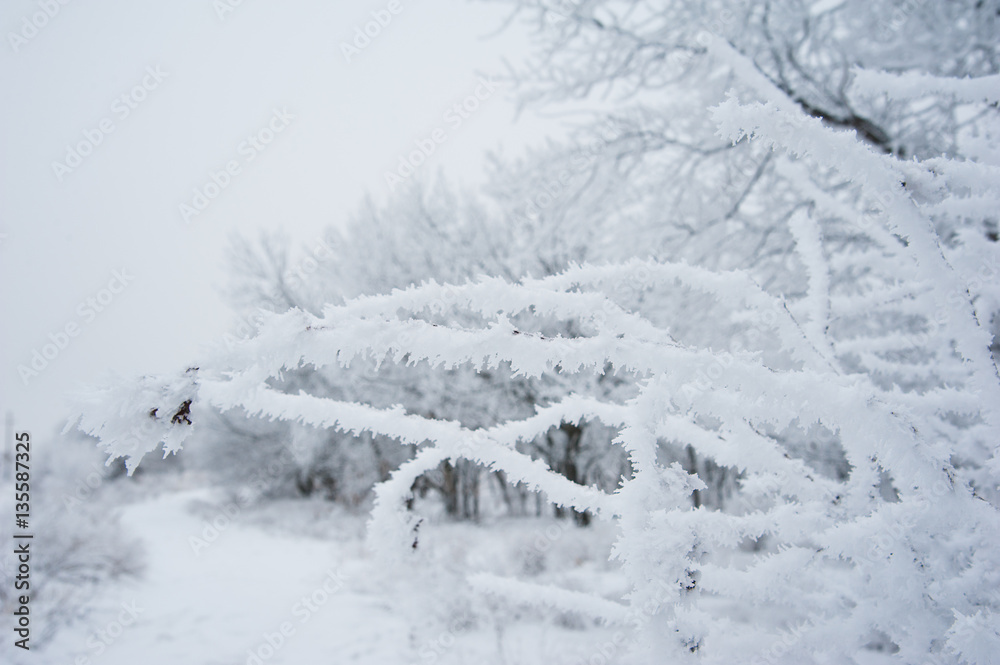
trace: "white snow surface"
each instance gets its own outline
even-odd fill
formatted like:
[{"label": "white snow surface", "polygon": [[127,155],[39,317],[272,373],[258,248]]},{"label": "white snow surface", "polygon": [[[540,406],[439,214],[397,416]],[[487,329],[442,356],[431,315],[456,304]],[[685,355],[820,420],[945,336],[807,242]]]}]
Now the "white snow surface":
[{"label": "white snow surface", "polygon": [[[327,503],[312,501],[282,501],[232,510],[233,498],[219,491],[184,488],[124,507],[120,523],[128,535],[140,538],[145,550],[145,570],[136,580],[110,582],[92,601],[85,618],[59,631],[50,644],[33,644],[29,654],[13,654],[15,664],[70,663],[77,665],[195,665],[361,663],[583,663],[610,641],[612,630],[571,612],[545,616],[535,610],[513,607],[458,588],[460,570],[467,565],[501,575],[524,574],[523,567],[535,565],[539,582],[567,587],[600,582],[610,598],[625,591],[624,581],[607,559],[611,531],[602,527],[581,529],[549,519],[506,520],[483,528],[468,524],[434,524],[440,550],[434,553],[437,565],[409,577],[405,571],[380,571],[364,545],[365,511],[353,513]],[[203,538],[207,522],[222,524],[212,542],[196,553],[190,537]],[[128,606],[139,612],[135,621],[120,627]],[[554,576],[547,576],[545,560],[559,559]],[[478,598],[486,606],[468,606],[468,597]],[[227,523],[221,517],[228,507],[235,516]],[[457,575],[449,581],[447,567]],[[312,609],[302,599],[312,599]]]},{"label": "white snow surface", "polygon": [[[218,664],[247,662],[248,650],[267,645],[266,636],[279,634],[282,624],[292,625],[293,632],[265,663],[353,662],[360,663],[405,662],[406,629],[382,597],[346,584],[313,613],[301,604],[301,598],[318,592],[330,572],[347,579],[362,572],[363,562],[349,549],[358,542],[327,541],[290,536],[274,537],[261,529],[235,522],[220,532],[218,538],[196,554],[188,538],[201,535],[205,518],[192,511],[198,502],[212,500],[212,492],[198,490],[166,495],[128,508],[123,515],[122,526],[144,541],[149,562],[142,580],[130,585],[112,588],[95,602],[95,610],[86,622],[61,632],[45,654],[50,662],[74,662],[80,655],[103,665],[190,663]],[[134,603],[141,614],[100,654],[93,635],[116,622],[124,604]],[[223,512],[220,508],[205,515],[210,521]]]}]

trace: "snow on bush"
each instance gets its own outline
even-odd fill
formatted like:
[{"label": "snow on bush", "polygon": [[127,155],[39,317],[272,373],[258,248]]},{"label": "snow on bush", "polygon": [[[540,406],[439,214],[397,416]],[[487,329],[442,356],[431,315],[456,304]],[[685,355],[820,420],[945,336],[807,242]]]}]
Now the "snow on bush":
[{"label": "snow on bush", "polygon": [[[395,439],[417,452],[377,487],[368,536],[372,550],[390,562],[402,562],[434,544],[435,532],[412,508],[414,482],[446,460],[474,462],[544,495],[549,501],[614,523],[619,531],[613,553],[631,588],[622,599],[471,572],[470,582],[484,593],[576,612],[622,627],[634,662],[851,662],[864,649],[879,649],[896,662],[991,663],[1000,651],[1000,521],[997,510],[1000,383],[990,350],[992,317],[1000,308],[996,274],[997,244],[985,242],[980,229],[998,210],[996,151],[981,150],[978,161],[943,158],[903,162],[807,115],[726,43],[716,42],[712,53],[734,71],[739,89],[711,111],[723,137],[768,145],[805,202],[788,223],[807,279],[806,296],[792,300],[766,293],[745,271],[713,271],[683,263],[632,260],[610,265],[578,265],[542,279],[482,278],[455,286],[430,282],[325,308],[320,315],[297,310],[266,316],[256,336],[175,377],[148,377],[93,392],[79,422],[114,457],[126,457],[131,470],[162,441],[166,453],[175,452],[207,409],[244,409],[246,414]],[[472,367],[485,372],[507,364],[518,377],[627,373],[641,378],[637,395],[617,400],[570,392],[525,417],[475,429],[405,411],[280,390],[283,374],[304,368],[369,362],[420,365],[437,372]],[[613,492],[578,484],[516,448],[559,425],[598,421],[618,432],[614,442],[627,453],[630,469]],[[730,317],[717,325],[739,328],[741,341],[724,350],[677,339],[630,303],[636,291],[653,294],[682,288],[696,291]],[[924,81],[859,71],[856,84],[867,94],[942,94],[973,103],[997,103],[993,79]],[[693,506],[692,494],[707,487],[700,477],[662,459],[663,442],[679,444],[737,475],[738,500],[724,510]],[[845,478],[825,473],[777,433],[795,430],[834,432],[849,467]],[[542,332],[550,321],[576,320],[582,332],[574,338]],[[777,354],[756,352],[766,340],[781,344]],[[827,187],[832,175],[850,183],[848,190]],[[426,319],[450,311],[450,324]],[[747,545],[767,543],[752,557]]]},{"label": "snow on bush", "polygon": [[[34,461],[31,485],[33,490],[32,524],[36,529],[30,548],[31,556],[29,578],[25,580],[18,554],[12,544],[0,556],[0,611],[9,617],[19,606],[18,598],[30,591],[32,621],[38,632],[32,634],[31,649],[50,643],[58,632],[86,617],[92,611],[95,594],[110,583],[127,581],[140,575],[145,566],[145,553],[138,542],[124,531],[115,508],[127,499],[134,487],[122,487],[114,473],[124,476],[120,469],[104,467],[92,440],[82,436],[55,437],[54,453],[41,452]],[[6,543],[14,543],[15,505],[10,502],[0,508],[3,525],[0,535]]]}]

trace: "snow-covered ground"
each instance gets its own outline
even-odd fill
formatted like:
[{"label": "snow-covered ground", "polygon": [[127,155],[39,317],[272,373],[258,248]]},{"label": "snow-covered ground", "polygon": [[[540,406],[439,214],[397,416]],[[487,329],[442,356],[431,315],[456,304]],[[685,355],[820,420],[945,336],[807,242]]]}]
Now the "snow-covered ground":
[{"label": "snow-covered ground", "polygon": [[243,507],[232,496],[204,489],[172,490],[123,508],[120,524],[129,535],[139,537],[145,549],[145,569],[137,579],[109,584],[92,599],[86,618],[60,630],[49,644],[40,644],[17,662],[90,665],[283,663],[305,665],[316,663],[584,663],[610,639],[609,629],[573,615],[548,615],[499,603],[470,591],[461,580],[464,573],[477,570],[530,576],[568,588],[600,588],[611,597],[624,591],[622,579],[607,558],[611,530],[601,525],[584,530],[549,519],[503,520],[484,528],[469,524],[437,523],[426,529],[421,566],[410,571],[381,570],[364,547],[365,515],[316,501],[283,501]]}]

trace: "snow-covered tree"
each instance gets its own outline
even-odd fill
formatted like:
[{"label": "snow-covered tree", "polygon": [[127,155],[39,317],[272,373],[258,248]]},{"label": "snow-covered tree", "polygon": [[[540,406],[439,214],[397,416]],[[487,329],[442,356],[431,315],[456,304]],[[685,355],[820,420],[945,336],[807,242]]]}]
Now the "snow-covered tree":
[{"label": "snow-covered tree", "polygon": [[[922,74],[851,69],[849,99],[882,99],[894,108],[920,108],[920,98],[977,121],[956,133],[945,157],[871,140],[859,127],[818,116],[765,67],[725,40],[709,36],[705,68],[725,72],[731,93],[707,113],[720,138],[765,153],[788,208],[782,218],[794,251],[773,257],[771,281],[762,287],[756,271],[647,259],[573,265],[543,276],[486,276],[451,284],[434,281],[266,315],[254,337],[221,350],[179,375],[121,382],[93,392],[79,422],[114,457],[127,457],[130,469],[159,444],[174,453],[210,411],[230,411],[398,442],[414,453],[378,485],[369,530],[371,549],[391,563],[410,565],[437,542],[418,496],[420,479],[448,464],[488,469],[562,507],[614,523],[619,533],[613,552],[630,586],[623,598],[536,585],[469,570],[474,587],[513,602],[551,606],[623,626],[623,662],[852,662],[873,649],[894,663],[992,663],[1000,649],[1000,446],[1000,381],[990,347],[1000,296],[996,268],[1000,253],[983,229],[996,228],[1000,142],[998,76],[957,79],[929,65]],[[629,466],[612,488],[558,466],[558,457],[533,454],[524,444],[556,436],[565,447],[585,422],[609,427]],[[470,380],[499,373],[553,389],[530,410],[514,408],[479,421],[435,409],[456,381],[456,393],[468,392]],[[414,371],[423,392],[410,404],[391,393],[341,397],[320,386],[288,382],[305,368],[347,372],[367,363],[391,377]],[[726,502],[697,500],[711,472],[726,478],[714,486],[733,495]],[[692,323],[686,306],[698,302],[706,319]],[[622,379],[621,390],[605,390],[606,377]],[[691,451],[686,467],[678,451]]]},{"label": "snow-covered tree", "polygon": [[[564,143],[546,146],[514,164],[497,161],[491,190],[521,234],[534,239],[556,271],[571,261],[619,261],[634,257],[686,262],[715,270],[746,269],[767,292],[798,301],[806,296],[804,265],[794,259],[798,245],[792,221],[807,207],[825,227],[819,240],[824,254],[843,253],[849,244],[865,251],[868,240],[849,223],[830,228],[836,217],[816,202],[834,201],[847,212],[846,219],[868,225],[892,193],[860,189],[852,183],[853,173],[813,167],[805,188],[801,168],[791,169],[767,141],[733,140],[717,134],[717,121],[702,110],[724,103],[730,90],[747,82],[719,59],[702,57],[718,38],[744,57],[773,98],[832,129],[851,130],[871,149],[899,157],[979,159],[986,143],[979,138],[995,134],[996,108],[951,89],[945,94],[919,94],[933,79],[977,77],[986,85],[1000,70],[997,2],[798,2],[674,2],[656,5],[630,0],[499,0],[512,8],[510,21],[523,20],[534,30],[535,59],[509,76],[520,90],[522,103],[548,110],[591,111],[593,118]],[[669,326],[675,337],[720,348],[737,342],[734,331],[718,324],[718,313],[683,291],[644,304],[643,314],[656,320],[658,310],[671,311]],[[971,216],[929,215],[947,244],[959,226],[989,245],[997,239],[995,214],[982,210]],[[806,438],[796,431],[775,433],[840,474],[846,469],[843,453],[831,431]],[[852,84],[856,70],[893,73],[910,82],[907,95]],[[706,474],[708,461],[689,457],[686,467],[700,468],[713,496],[726,496],[730,479],[725,473]],[[831,289],[851,292],[860,272],[846,267],[831,274]],[[939,195],[945,181],[938,177],[928,193],[901,174],[919,204]],[[910,317],[906,337],[919,338],[926,332],[917,318]],[[982,318],[1000,332],[1000,309],[993,308]],[[836,334],[847,334],[848,319],[834,317]],[[674,451],[673,458],[683,461],[691,449]]]},{"label": "snow-covered tree", "polygon": [[[516,163],[497,162],[493,188],[513,220],[520,220],[556,258],[559,248],[590,245],[586,260],[618,260],[635,256],[686,261],[714,269],[748,268],[770,292],[800,293],[783,262],[794,244],[787,222],[803,200],[797,188],[777,172],[772,153],[759,143],[721,141],[714,122],[702,109],[722,102],[734,82],[730,70],[703,55],[715,37],[730,42],[785,99],[829,127],[856,130],[859,138],[880,152],[924,158],[963,154],[962,135],[984,130],[995,112],[981,106],[974,111],[954,96],[892,97],[868,94],[850,85],[853,68],[960,78],[990,76],[1000,72],[1000,9],[996,2],[830,1],[773,0],[768,2],[686,1],[654,4],[633,0],[498,0],[512,9],[510,21],[523,21],[534,31],[535,58],[509,76],[520,91],[522,103],[549,111],[590,111],[593,117],[569,142],[547,147]],[[819,183],[827,190],[843,189],[844,181]]]},{"label": "snow-covered tree", "polygon": [[[282,239],[266,235],[256,244],[237,237],[231,254],[234,273],[231,297],[243,319],[256,321],[262,308],[275,314],[296,308],[319,313],[325,304],[364,294],[379,293],[427,280],[454,282],[484,274],[508,276],[550,272],[549,256],[510,236],[505,220],[487,212],[481,205],[459,198],[440,183],[426,190],[421,184],[407,189],[382,208],[367,203],[339,233],[332,229],[294,254]],[[380,406],[400,404],[415,413],[459,421],[469,428],[487,427],[512,417],[520,417],[576,389],[600,394],[630,389],[622,377],[516,377],[505,365],[486,373],[458,367],[442,375],[419,367],[383,367],[375,371],[375,362],[360,362],[350,368],[306,366],[282,375],[282,391],[293,392],[303,389],[318,394]],[[242,430],[254,439],[258,455],[285,459],[284,472],[270,475],[275,493],[324,491],[327,497],[355,502],[366,482],[369,489],[413,452],[369,435],[317,434],[307,427],[258,423]],[[626,463],[619,449],[611,445],[612,432],[595,422],[576,426],[564,425],[520,445],[522,449],[545,461],[573,480],[597,481],[602,487],[613,488]],[[479,517],[481,494],[515,514],[525,511],[525,489],[508,484],[501,473],[482,479],[480,467],[461,461],[445,463],[417,480],[418,493],[439,495],[448,514],[466,519]],[[223,427],[201,435],[210,458],[236,456],[240,441],[225,430],[234,429],[232,419],[222,416]],[[237,482],[256,473],[256,460],[241,455],[244,464],[215,465]],[[455,313],[445,303],[419,316],[436,323],[454,321]],[[552,320],[547,325],[547,334],[576,335],[577,322]],[[289,445],[311,441],[308,451],[290,452]],[[332,489],[350,483],[356,488],[345,496]],[[238,338],[229,335],[220,346],[232,346]],[[578,513],[577,520],[586,524],[589,517]],[[571,385],[584,380],[591,385]]]}]

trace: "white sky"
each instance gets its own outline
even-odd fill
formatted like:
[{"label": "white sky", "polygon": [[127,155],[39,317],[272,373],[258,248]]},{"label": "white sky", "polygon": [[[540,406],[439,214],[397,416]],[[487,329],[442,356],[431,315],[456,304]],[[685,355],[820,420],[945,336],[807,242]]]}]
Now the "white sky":
[{"label": "white sky", "polygon": [[[69,2],[15,52],[9,39],[47,0],[5,0],[0,9],[0,73],[5,100],[0,110],[0,286],[3,410],[11,412],[17,427],[43,435],[64,416],[66,392],[110,369],[125,375],[173,371],[195,357],[201,344],[216,340],[232,326],[231,314],[218,294],[225,281],[224,250],[231,232],[282,228],[302,242],[318,236],[325,225],[342,223],[368,192],[378,200],[388,194],[383,174],[437,126],[446,129],[447,141],[421,170],[431,174],[441,167],[451,179],[472,184],[481,178],[484,151],[502,146],[511,155],[559,128],[529,114],[515,124],[512,100],[500,89],[457,130],[442,120],[445,110],[477,89],[476,72],[501,71],[501,57],[517,62],[526,55],[527,41],[517,30],[483,40],[498,27],[505,13],[487,4],[457,0],[399,0],[403,10],[348,64],[339,46],[389,1],[346,2],[245,0],[222,20],[209,0]],[[238,160],[242,169],[204,212],[185,225],[177,208],[230,160]],[[69,323],[79,326],[78,333],[26,387],[17,370]],[[60,183],[52,164],[66,159],[67,146],[84,140],[85,130],[97,130],[104,119],[115,127]],[[242,140],[266,127],[276,108],[296,116],[251,163],[239,149]],[[135,278],[94,319],[78,305],[99,295],[117,269]],[[145,79],[151,89],[126,117],[119,101]],[[166,74],[155,86],[147,67]]]}]

